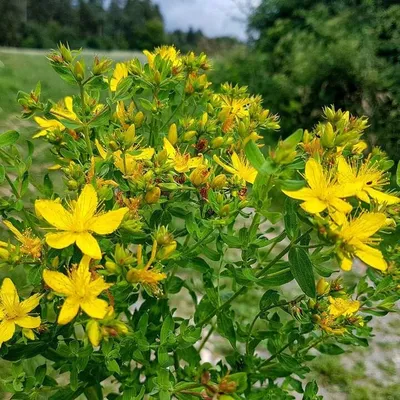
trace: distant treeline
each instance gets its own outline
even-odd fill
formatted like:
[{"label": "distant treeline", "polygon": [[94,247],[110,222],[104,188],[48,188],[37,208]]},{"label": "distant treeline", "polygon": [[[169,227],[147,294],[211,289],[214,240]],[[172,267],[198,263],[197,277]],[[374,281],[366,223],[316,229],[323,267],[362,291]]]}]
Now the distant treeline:
[{"label": "distant treeline", "polygon": [[87,47],[97,49],[131,49],[135,50],[148,49],[164,44],[175,43],[182,51],[195,50],[219,51],[238,43],[235,39],[225,37],[212,39],[208,38],[200,31],[189,30],[188,32],[177,31],[172,33],[166,33],[162,15],[158,6],[150,0],[20,0],[13,1],[0,0],[0,46],[6,46],[36,48],[51,48],[61,41],[69,43],[71,47]]}]

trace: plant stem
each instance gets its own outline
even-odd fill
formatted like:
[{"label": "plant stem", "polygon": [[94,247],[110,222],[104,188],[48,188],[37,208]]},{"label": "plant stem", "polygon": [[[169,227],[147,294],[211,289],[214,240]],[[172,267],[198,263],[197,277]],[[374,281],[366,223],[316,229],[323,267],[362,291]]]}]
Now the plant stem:
[{"label": "plant stem", "polygon": [[285,350],[292,344],[294,343],[294,340],[293,340],[289,342],[284,346],[280,349],[274,354],[267,359],[262,363],[260,364],[259,368],[261,368],[268,364],[268,363],[272,361],[280,354]]},{"label": "plant stem", "polygon": [[90,135],[89,128],[86,121],[86,107],[85,98],[84,85],[81,83],[79,84],[82,108],[84,115],[83,132],[86,145],[89,155],[90,160],[93,156],[93,152],[91,143],[90,139]]},{"label": "plant stem", "polygon": [[[274,265],[280,260],[281,260],[283,256],[287,254],[292,247],[300,241],[305,236],[312,231],[312,227],[304,233],[299,237],[293,241],[284,249],[267,265],[255,275],[256,278],[260,278],[264,276],[270,268]],[[200,327],[207,323],[218,313],[224,309],[232,303],[237,297],[246,292],[247,287],[243,286],[219,307],[217,308],[201,321],[196,324],[196,327]]]},{"label": "plant stem", "polygon": [[[35,225],[31,219],[30,215],[28,213],[25,209],[26,208],[22,208],[22,212],[24,215],[29,225],[33,232],[36,236],[40,237],[40,236],[35,226]],[[12,192],[17,199],[17,200],[21,200],[21,197],[13,182],[11,180],[7,173],[6,172],[5,177],[12,191]]]},{"label": "plant stem", "polygon": [[198,349],[199,354],[201,351],[202,350],[215,329],[215,325],[212,325],[209,331],[204,339],[201,343]]}]

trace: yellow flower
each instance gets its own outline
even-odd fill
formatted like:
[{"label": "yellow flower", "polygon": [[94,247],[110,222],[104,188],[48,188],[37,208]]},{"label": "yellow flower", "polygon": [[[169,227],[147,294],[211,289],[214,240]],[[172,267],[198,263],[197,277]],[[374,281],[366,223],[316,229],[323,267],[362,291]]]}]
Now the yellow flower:
[{"label": "yellow flower", "polygon": [[322,318],[318,316],[318,323],[321,329],[330,334],[338,335],[342,335],[347,332],[347,329],[339,324],[337,324],[334,317],[328,315],[324,315]]},{"label": "yellow flower", "polygon": [[141,149],[136,149],[132,148],[128,150],[125,154],[125,161],[121,149],[113,153],[114,159],[114,164],[124,175],[128,176],[135,175],[137,168],[137,162],[135,161],[149,160],[154,156],[155,151],[152,147]]},{"label": "yellow flower", "polygon": [[117,89],[118,84],[120,81],[128,76],[128,69],[126,64],[124,63],[117,63],[114,70],[113,75],[110,81],[110,87],[111,91],[116,91]]},{"label": "yellow flower", "polygon": [[236,152],[233,152],[231,156],[232,166],[228,165],[221,161],[219,157],[215,155],[213,157],[214,161],[222,167],[226,171],[249,183],[253,184],[256,178],[258,172],[245,158],[243,155],[239,156]]},{"label": "yellow flower", "polygon": [[161,292],[159,286],[160,282],[166,278],[166,274],[162,272],[158,272],[157,270],[144,267],[146,268],[141,269],[137,268],[133,268],[128,271],[127,276],[127,280],[132,283],[138,283],[142,285],[147,289],[149,289],[152,293],[156,295]]},{"label": "yellow flower", "polygon": [[380,191],[381,188],[389,182],[384,176],[384,172],[379,170],[376,166],[370,164],[368,160],[358,168],[356,165],[349,165],[343,156],[340,156],[338,162],[338,182],[341,184],[349,184],[355,187],[355,195],[362,201],[369,203],[371,198],[382,204],[392,205],[399,203],[400,199],[397,197]]},{"label": "yellow flower", "polygon": [[85,185],[75,205],[71,204],[69,210],[65,209],[58,200],[37,200],[35,203],[35,208],[38,215],[43,217],[49,223],[62,232],[46,234],[46,241],[49,246],[58,249],[62,249],[76,243],[83,253],[95,259],[101,259],[101,250],[97,241],[93,236],[92,232],[102,235],[110,234],[118,228],[124,216],[128,210],[126,207],[100,214],[96,214],[96,210],[98,206],[98,199],[97,194],[92,185]]},{"label": "yellow flower", "polygon": [[20,302],[19,297],[14,284],[9,278],[5,278],[0,289],[0,347],[5,342],[11,339],[15,332],[15,327],[16,325],[22,328],[30,329],[39,327],[41,321],[40,317],[32,317],[27,314],[37,307],[40,301],[41,295],[35,294],[24,301]]},{"label": "yellow flower", "polygon": [[31,234],[30,230],[25,231],[22,233],[12,225],[12,223],[8,221],[3,221],[7,228],[14,234],[16,238],[21,244],[21,253],[29,255],[33,258],[40,258],[41,254],[41,246],[42,248],[41,240],[37,237]]},{"label": "yellow flower", "polygon": [[339,298],[334,298],[330,296],[329,299],[330,304],[328,308],[329,313],[333,318],[337,318],[341,316],[348,317],[352,316],[359,310],[360,306],[360,302],[356,300],[347,299]]},{"label": "yellow flower", "polygon": [[219,99],[221,103],[221,110],[218,117],[223,123],[222,130],[225,133],[230,131],[233,127],[235,121],[242,119],[249,115],[248,107],[249,109],[250,99],[248,98],[243,98],[239,99],[235,98],[225,95],[218,95]]},{"label": "yellow flower", "polygon": [[73,320],[81,308],[89,317],[100,319],[104,318],[108,310],[108,303],[104,300],[97,298],[102,292],[113,285],[107,284],[101,276],[93,277],[89,270],[90,257],[85,255],[82,259],[78,267],[73,267],[67,275],[55,271],[43,270],[43,278],[46,284],[57,293],[66,297],[61,309],[57,322],[62,326]]},{"label": "yellow flower", "polygon": [[353,185],[349,184],[338,185],[329,173],[324,173],[321,164],[311,157],[306,163],[305,168],[305,179],[310,187],[306,188],[302,188],[296,191],[283,191],[286,195],[292,198],[305,201],[300,206],[307,212],[313,214],[321,212],[328,208],[332,208],[342,213],[349,213],[353,207],[342,199],[343,198],[353,196],[355,191]]},{"label": "yellow flower", "polygon": [[59,118],[69,120],[77,123],[81,123],[81,121],[73,110],[73,98],[70,96],[66,96],[64,99],[63,104],[61,103],[56,105],[51,108],[50,113]]},{"label": "yellow flower", "polygon": [[33,139],[45,136],[50,132],[53,132],[57,130],[61,131],[65,130],[65,126],[62,123],[55,119],[48,119],[40,117],[34,117],[35,122],[39,125],[40,129],[37,133],[33,135]]},{"label": "yellow flower", "polygon": [[178,150],[177,151],[171,143],[170,143],[168,139],[164,138],[164,148],[166,151],[168,157],[172,163],[175,170],[180,173],[188,172],[190,169],[195,168],[202,164],[203,160],[203,156],[195,157],[191,157],[190,154],[186,153],[181,154]]},{"label": "yellow flower", "polygon": [[372,267],[383,271],[387,269],[387,264],[380,250],[369,246],[376,243],[380,240],[372,238],[374,234],[387,225],[387,219],[384,213],[372,213],[365,212],[356,218],[348,220],[343,214],[338,213],[332,214],[335,224],[332,228],[337,235],[340,242],[339,258],[341,258],[341,268],[346,271],[351,270],[352,264],[352,260],[355,256]]},{"label": "yellow flower", "polygon": [[148,63],[151,68],[154,68],[154,61],[157,55],[159,55],[161,59],[166,60],[171,62],[174,68],[178,68],[181,64],[180,56],[180,52],[173,46],[162,46],[155,49],[154,52],[150,52],[146,50],[143,51],[143,52],[147,58]]}]

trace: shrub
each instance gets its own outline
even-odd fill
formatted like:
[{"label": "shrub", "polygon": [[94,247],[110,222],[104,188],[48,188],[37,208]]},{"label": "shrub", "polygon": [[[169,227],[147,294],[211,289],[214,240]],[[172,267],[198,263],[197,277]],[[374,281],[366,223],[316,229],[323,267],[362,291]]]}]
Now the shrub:
[{"label": "shrub", "polygon": [[[33,137],[47,140],[55,164],[39,183],[32,178],[29,167],[35,162],[33,142],[27,141],[27,153],[20,149],[16,130],[0,134],[1,181],[6,181],[12,192],[1,200],[3,223],[11,235],[0,246],[3,280],[0,289],[0,355],[4,361],[3,388],[18,398],[74,399],[83,394],[89,399],[239,399],[291,399],[293,390],[303,394],[303,399],[319,399],[317,383],[307,382],[308,362],[321,352],[333,356],[350,350],[354,346],[367,346],[372,331],[368,324],[372,317],[392,312],[399,297],[399,272],[396,245],[390,246],[397,217],[399,197],[385,191],[391,161],[378,149],[365,156],[362,137],[368,121],[332,107],[324,109],[324,119],[311,132],[299,130],[264,153],[257,144],[262,132],[279,129],[279,119],[262,108],[260,96],[249,96],[244,88],[223,84],[218,92],[211,89],[205,71],[210,68],[206,55],[180,54],[171,46],[144,53],[148,61],[144,66],[136,59],[112,66],[112,60],[96,58],[88,71],[78,53],[62,45],[47,58],[61,78],[79,89],[80,96],[68,96],[56,103],[40,99],[40,84],[30,93],[18,93],[23,118],[33,118],[39,126]],[[355,284],[344,284],[338,266],[346,273],[356,264]],[[61,177],[65,190],[57,193],[51,174]],[[38,197],[30,203],[32,187]],[[205,348],[209,348],[209,362],[205,362]]]}]

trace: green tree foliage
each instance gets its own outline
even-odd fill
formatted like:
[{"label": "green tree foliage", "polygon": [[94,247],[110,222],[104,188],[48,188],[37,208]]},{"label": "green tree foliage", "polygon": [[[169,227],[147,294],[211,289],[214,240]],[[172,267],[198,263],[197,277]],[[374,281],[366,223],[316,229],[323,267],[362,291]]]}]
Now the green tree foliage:
[{"label": "green tree foliage", "polygon": [[96,48],[142,49],[157,46],[165,42],[165,36],[163,20],[158,6],[153,4],[151,0],[114,0],[110,2],[102,0],[26,0],[15,2],[0,1],[0,45],[7,46],[43,48],[55,47],[60,41],[67,41],[75,47],[84,46]]},{"label": "green tree foliage", "polygon": [[400,7],[395,1],[371,1],[367,0],[303,1],[299,8],[299,2],[292,0],[263,0],[250,16],[249,31],[254,39],[250,49],[238,51],[216,65],[216,74],[222,81],[227,79],[248,85],[252,92],[261,92],[270,108],[282,116],[283,134],[289,134],[299,125],[311,128],[320,116],[322,105],[331,104],[348,109],[353,113],[368,115],[371,123],[370,141],[383,147],[394,155],[398,142],[396,131],[399,119],[400,88],[398,84],[400,71],[399,63],[400,49],[399,33]]}]

